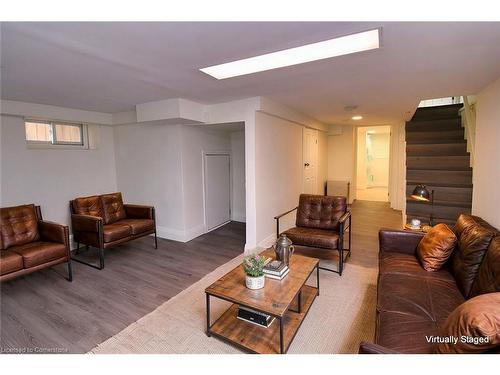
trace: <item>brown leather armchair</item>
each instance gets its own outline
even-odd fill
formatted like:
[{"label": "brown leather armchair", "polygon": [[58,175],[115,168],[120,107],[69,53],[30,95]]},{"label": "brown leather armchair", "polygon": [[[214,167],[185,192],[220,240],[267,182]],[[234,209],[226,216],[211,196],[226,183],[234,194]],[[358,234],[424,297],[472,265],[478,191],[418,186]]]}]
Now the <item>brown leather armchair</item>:
[{"label": "brown leather armchair", "polygon": [[104,269],[104,249],[112,247],[147,235],[154,234],[154,244],[157,249],[157,240],[155,210],[153,206],[123,204],[121,192],[77,198],[70,202],[72,228],[74,240],[77,244],[76,255],[80,249],[80,244],[85,244],[87,249],[91,246],[98,249],[99,255],[99,266],[94,265],[73,256],[73,260],[98,269]]},{"label": "brown leather armchair", "polygon": [[[351,255],[351,239],[352,225],[351,213],[347,208],[347,202],[345,197],[339,196],[328,196],[301,194],[299,198],[299,205],[293,209],[275,217],[277,225],[277,234],[278,238],[280,234],[279,223],[279,219],[297,209],[296,223],[296,227],[289,229],[282,233],[288,236],[294,245],[338,251],[339,255],[338,270],[320,267],[321,269],[337,273],[342,275],[345,260]],[[349,247],[344,250],[344,237],[348,228]],[[344,252],[348,252],[345,257]]]},{"label": "brown leather armchair", "polygon": [[72,273],[69,240],[69,231],[67,226],[62,225],[42,220],[40,207],[32,204],[0,208],[0,281],[7,281],[49,267],[66,262],[68,266],[68,281],[72,281]]}]

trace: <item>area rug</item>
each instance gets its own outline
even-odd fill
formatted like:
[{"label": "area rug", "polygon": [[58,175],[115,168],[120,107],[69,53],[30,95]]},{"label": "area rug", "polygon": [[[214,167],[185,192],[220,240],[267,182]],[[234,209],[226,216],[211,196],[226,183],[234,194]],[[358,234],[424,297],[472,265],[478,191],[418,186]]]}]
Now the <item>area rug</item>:
[{"label": "area rug", "polygon": [[[375,325],[376,289],[377,270],[347,263],[342,276],[326,271],[320,271],[320,296],[316,299],[290,347],[288,353],[299,354],[308,354],[357,353],[361,340],[373,341]],[[205,336],[205,298],[204,289],[216,280],[241,263],[243,256],[238,256],[209,274],[147,315],[143,317],[90,351],[96,354],[139,353],[156,354],[160,353],[183,354],[219,354],[242,353],[239,349],[216,338]],[[212,320],[221,315],[230,304],[212,297],[211,302]],[[315,285],[314,275],[309,284]]]}]

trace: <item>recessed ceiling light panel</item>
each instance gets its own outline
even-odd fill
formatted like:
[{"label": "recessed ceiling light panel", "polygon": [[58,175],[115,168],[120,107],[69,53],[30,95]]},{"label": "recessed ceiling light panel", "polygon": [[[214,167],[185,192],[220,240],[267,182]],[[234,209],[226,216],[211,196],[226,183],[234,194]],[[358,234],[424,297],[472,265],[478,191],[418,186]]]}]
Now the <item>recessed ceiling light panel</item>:
[{"label": "recessed ceiling light panel", "polygon": [[363,118],[363,117],[359,115],[355,115],[357,116],[353,116],[352,119],[353,120],[357,120],[355,121],[360,120]]},{"label": "recessed ceiling light panel", "polygon": [[218,79],[223,79],[294,65],[340,56],[373,49],[379,48],[379,29],[375,29],[368,31],[362,32],[302,46],[279,51],[222,64],[208,67],[199,70]]}]

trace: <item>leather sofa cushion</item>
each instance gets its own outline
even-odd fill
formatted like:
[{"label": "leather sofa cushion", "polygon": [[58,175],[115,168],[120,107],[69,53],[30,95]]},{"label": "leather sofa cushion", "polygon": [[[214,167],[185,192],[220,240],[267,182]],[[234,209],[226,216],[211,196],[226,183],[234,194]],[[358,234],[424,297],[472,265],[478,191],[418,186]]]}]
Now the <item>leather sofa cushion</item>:
[{"label": "leather sofa cushion", "polygon": [[132,234],[131,228],[129,225],[117,223],[109,224],[103,225],[103,230],[104,242],[111,242],[125,238]]},{"label": "leather sofa cushion", "polygon": [[425,354],[433,353],[435,349],[435,344],[427,342],[426,335],[437,335],[439,331],[438,325],[434,321],[424,318],[416,317],[412,315],[408,315],[404,312],[382,311],[377,314],[377,325],[378,327],[376,340],[377,344],[394,351],[398,353]]},{"label": "leather sofa cushion", "polygon": [[435,345],[426,341],[425,335],[438,335],[438,328],[454,308],[463,303],[465,299],[458,289],[452,276],[443,270],[435,272],[428,272],[422,269],[414,256],[416,265],[420,268],[422,274],[400,273],[387,273],[379,275],[377,310],[377,344],[402,353],[432,353]]},{"label": "leather sofa cushion", "polygon": [[453,271],[459,287],[465,297],[469,297],[473,283],[479,271],[479,268],[491,241],[498,231],[483,220],[474,216],[464,215],[460,215],[455,226],[455,230],[458,238],[458,248],[454,253],[452,257],[452,263]]},{"label": "leather sofa cushion", "polygon": [[417,256],[423,267],[426,271],[437,271],[444,265],[451,255],[457,242],[457,238],[451,229],[449,229],[447,225],[442,223],[436,225],[426,233],[420,242],[417,248]]},{"label": "leather sofa cushion", "polygon": [[449,277],[421,277],[417,275],[405,274],[394,274],[391,273],[379,276],[379,292],[377,306],[377,311],[390,311],[411,316],[418,320],[430,320],[438,323],[447,318],[450,312],[465,300],[463,296],[460,292],[453,278]]},{"label": "leather sofa cushion", "polygon": [[471,297],[486,293],[500,292],[500,236],[496,236],[490,243],[484,259],[479,268],[478,274],[473,284],[471,292]]},{"label": "leather sofa cushion", "polygon": [[428,272],[424,270],[415,255],[395,252],[389,252],[385,253],[381,253],[379,259],[379,275],[394,274],[401,274],[421,278],[436,278],[445,280],[449,280],[452,284],[455,280],[448,267],[446,266],[435,272]]},{"label": "leather sofa cushion", "polygon": [[[459,338],[457,344],[445,343],[439,344],[436,351],[439,353],[480,353],[489,351],[500,348],[500,292],[485,294],[475,297],[465,302],[456,308],[448,317],[441,328],[440,332],[442,336],[451,336]],[[478,338],[485,337],[489,339],[487,343],[467,343],[460,340],[461,336],[466,336]]]},{"label": "leather sofa cushion", "polygon": [[149,219],[124,219],[117,222],[115,223],[117,224],[130,226],[132,235],[135,235],[143,233],[149,231],[154,230],[154,221]]},{"label": "leather sofa cushion", "polygon": [[104,218],[104,212],[102,202],[99,196],[95,195],[95,196],[84,197],[76,198],[73,202],[73,208],[76,214],[88,215],[98,217]]},{"label": "leather sofa cushion", "polygon": [[66,245],[59,243],[37,241],[18,246],[12,248],[12,251],[22,256],[24,268],[30,268],[42,264],[67,256]]},{"label": "leather sofa cushion", "polygon": [[25,244],[39,239],[38,224],[38,219],[35,208],[36,207],[32,204],[13,207],[0,208],[0,235],[2,239],[3,250],[13,246]]},{"label": "leather sofa cushion", "polygon": [[14,272],[23,269],[23,257],[18,254],[9,250],[10,251],[0,251],[0,275],[2,275]]},{"label": "leather sofa cushion", "polygon": [[338,222],[347,209],[346,197],[337,196],[328,196],[301,194],[299,199],[299,203],[296,220],[296,226],[303,227],[321,229],[338,230]]},{"label": "leather sofa cushion", "polygon": [[330,230],[325,230],[321,229],[298,227],[294,227],[284,232],[294,245],[298,245],[321,248],[330,249],[338,249],[338,244],[339,238],[338,234]]},{"label": "leather sofa cushion", "polygon": [[113,193],[109,194],[101,195],[101,199],[104,211],[104,224],[111,224],[126,218],[126,214],[124,209],[121,192],[116,192],[118,193]]}]

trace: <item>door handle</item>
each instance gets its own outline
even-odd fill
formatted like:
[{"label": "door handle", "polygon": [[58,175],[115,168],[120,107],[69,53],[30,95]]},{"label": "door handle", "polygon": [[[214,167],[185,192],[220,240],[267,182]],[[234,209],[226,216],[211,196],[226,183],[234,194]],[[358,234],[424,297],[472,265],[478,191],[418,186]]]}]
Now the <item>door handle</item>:
[{"label": "door handle", "polygon": [[305,163],[304,166],[307,167],[311,165],[309,163]]}]

